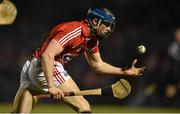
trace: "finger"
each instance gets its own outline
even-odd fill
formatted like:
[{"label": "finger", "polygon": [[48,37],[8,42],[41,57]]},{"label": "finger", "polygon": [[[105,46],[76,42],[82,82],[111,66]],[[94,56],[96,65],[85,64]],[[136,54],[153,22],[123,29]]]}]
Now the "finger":
[{"label": "finger", "polygon": [[54,94],[50,93],[51,98],[55,99],[54,96],[55,98]]},{"label": "finger", "polygon": [[63,96],[63,93],[61,91],[59,94],[59,98],[60,100]]},{"label": "finger", "polygon": [[142,69],[145,69],[145,66],[143,66]]},{"label": "finger", "polygon": [[141,68],[140,71],[140,72],[144,72],[145,68]]},{"label": "finger", "polygon": [[142,75],[142,72],[139,72],[138,75]]},{"label": "finger", "polygon": [[143,73],[138,73],[137,76],[141,76],[142,74]]},{"label": "finger", "polygon": [[56,99],[57,99],[57,95],[53,95],[53,98]]},{"label": "finger", "polygon": [[61,99],[61,94],[58,94],[57,97],[59,99]]},{"label": "finger", "polygon": [[64,93],[61,93],[61,97],[63,98],[64,97]]},{"label": "finger", "polygon": [[61,94],[58,94],[57,97],[57,99],[61,99],[62,98]]},{"label": "finger", "polygon": [[55,97],[55,99],[61,99],[61,96],[59,92],[58,92],[54,95]]},{"label": "finger", "polygon": [[58,94],[58,99],[62,99],[60,98],[64,97],[64,95],[62,91],[59,91]]},{"label": "finger", "polygon": [[134,61],[133,59],[132,66],[133,66],[137,63],[137,59],[135,59]]}]

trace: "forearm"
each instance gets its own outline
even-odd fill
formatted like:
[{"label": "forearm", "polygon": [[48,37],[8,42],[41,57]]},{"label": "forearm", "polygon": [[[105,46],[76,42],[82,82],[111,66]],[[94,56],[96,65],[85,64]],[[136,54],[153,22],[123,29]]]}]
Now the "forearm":
[{"label": "forearm", "polygon": [[54,58],[47,55],[42,55],[41,59],[42,67],[42,68],[44,72],[45,77],[47,81],[48,87],[53,87],[54,86],[53,75],[53,66]]},{"label": "forearm", "polygon": [[96,64],[96,67],[94,69],[95,72],[103,74],[119,75],[123,75],[124,73],[122,69],[123,68],[113,66],[105,62],[101,62],[100,64],[99,62],[97,66]]}]

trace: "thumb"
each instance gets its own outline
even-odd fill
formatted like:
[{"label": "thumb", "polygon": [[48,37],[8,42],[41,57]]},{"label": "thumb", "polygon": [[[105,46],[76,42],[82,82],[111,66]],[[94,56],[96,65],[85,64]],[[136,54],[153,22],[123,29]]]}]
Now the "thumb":
[{"label": "thumb", "polygon": [[134,61],[133,59],[132,66],[133,66],[137,63],[137,59],[135,59]]}]

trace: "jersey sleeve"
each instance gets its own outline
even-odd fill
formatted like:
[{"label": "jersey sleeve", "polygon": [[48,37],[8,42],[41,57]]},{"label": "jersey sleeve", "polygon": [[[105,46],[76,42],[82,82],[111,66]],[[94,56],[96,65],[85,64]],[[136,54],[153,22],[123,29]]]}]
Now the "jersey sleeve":
[{"label": "jersey sleeve", "polygon": [[88,52],[89,53],[93,53],[91,54],[98,52],[99,52],[99,47],[97,47],[99,46],[95,47]]},{"label": "jersey sleeve", "polygon": [[63,37],[66,35],[65,32],[61,31],[56,34],[57,35],[52,36],[54,40],[55,39],[58,43],[59,42],[60,45],[64,48],[69,45],[67,44],[69,43],[63,43]]}]

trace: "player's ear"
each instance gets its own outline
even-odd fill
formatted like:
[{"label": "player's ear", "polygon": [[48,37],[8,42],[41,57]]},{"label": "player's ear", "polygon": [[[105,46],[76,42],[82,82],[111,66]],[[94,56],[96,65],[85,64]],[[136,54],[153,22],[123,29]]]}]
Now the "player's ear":
[{"label": "player's ear", "polygon": [[95,17],[92,21],[93,25],[96,26],[97,26],[98,22],[98,21]]}]

